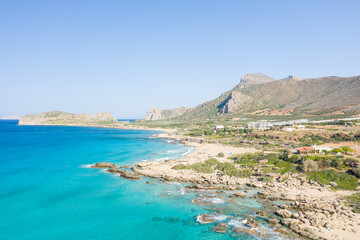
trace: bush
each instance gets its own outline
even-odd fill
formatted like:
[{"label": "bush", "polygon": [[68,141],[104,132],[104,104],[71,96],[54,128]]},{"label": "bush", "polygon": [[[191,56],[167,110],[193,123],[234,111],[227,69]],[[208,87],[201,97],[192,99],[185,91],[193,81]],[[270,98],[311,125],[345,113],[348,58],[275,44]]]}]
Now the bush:
[{"label": "bush", "polygon": [[353,212],[358,213],[360,213],[360,193],[356,193],[356,194],[350,196],[346,196],[346,198],[348,202],[349,206],[353,208]]},{"label": "bush", "polygon": [[213,173],[214,171],[210,164],[202,163],[195,163],[191,165],[190,164],[190,169],[194,170],[198,172],[205,173]]},{"label": "bush", "polygon": [[174,166],[171,168],[175,170],[180,170],[187,169],[187,166],[183,164],[178,164]]},{"label": "bush", "polygon": [[224,153],[222,152],[221,152],[217,154],[217,157],[224,157]]},{"label": "bush", "polygon": [[305,172],[313,172],[318,170],[318,165],[313,160],[309,159],[308,159],[304,161],[303,162],[301,168],[302,171]]},{"label": "bush", "polygon": [[348,172],[358,178],[360,178],[360,169],[352,169]]},{"label": "bush", "polygon": [[190,165],[178,164],[172,167],[172,169],[176,170],[191,169],[198,172],[205,173],[213,173],[214,171],[212,167],[212,166],[220,163],[217,159],[213,158],[211,158],[202,163],[195,163]]},{"label": "bush", "polygon": [[288,159],[289,162],[294,163],[299,159],[298,155],[294,155],[289,158]]},{"label": "bush", "polygon": [[319,182],[319,183],[328,185],[331,182],[336,182],[337,186],[336,188],[338,188],[348,190],[354,190],[356,189],[358,185],[357,178],[354,176],[341,172],[337,172],[334,170],[322,170],[324,171],[316,172],[312,172],[308,173],[308,179]]},{"label": "bush", "polygon": [[264,182],[272,182],[275,180],[273,178],[269,176],[266,176],[262,178],[261,181]]},{"label": "bush", "polygon": [[246,177],[250,177],[252,174],[252,169],[237,169],[234,164],[228,163],[219,163],[216,168],[216,169],[221,171],[225,174],[227,175],[241,178]]},{"label": "bush", "polygon": [[334,153],[342,153],[345,151],[343,149],[339,148],[335,148],[331,151]]},{"label": "bush", "polygon": [[341,147],[341,148],[345,153],[354,152],[355,150],[347,146],[343,146],[345,147]]},{"label": "bush", "polygon": [[212,166],[217,164],[220,163],[216,158],[211,158],[207,160],[206,159],[205,164]]}]

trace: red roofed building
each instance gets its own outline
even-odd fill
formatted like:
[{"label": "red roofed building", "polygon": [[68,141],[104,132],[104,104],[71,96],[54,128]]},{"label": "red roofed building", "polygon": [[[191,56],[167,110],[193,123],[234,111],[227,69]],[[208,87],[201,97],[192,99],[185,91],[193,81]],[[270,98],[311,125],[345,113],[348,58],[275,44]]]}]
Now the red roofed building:
[{"label": "red roofed building", "polygon": [[311,154],[316,152],[315,148],[313,147],[300,147],[302,148],[297,148],[297,153],[300,154]]}]

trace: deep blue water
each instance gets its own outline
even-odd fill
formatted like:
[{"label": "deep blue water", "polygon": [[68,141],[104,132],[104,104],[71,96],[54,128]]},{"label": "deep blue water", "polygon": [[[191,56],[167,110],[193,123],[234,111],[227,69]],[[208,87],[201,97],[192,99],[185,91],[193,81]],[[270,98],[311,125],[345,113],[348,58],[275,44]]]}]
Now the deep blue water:
[{"label": "deep blue water", "polygon": [[[222,213],[238,217],[239,221],[252,212],[253,208],[262,208],[255,200],[246,200],[230,204],[225,201],[206,208],[191,203],[192,198],[204,194],[184,190],[184,185],[162,183],[152,179],[143,179],[139,181],[130,181],[97,169],[86,168],[88,164],[99,162],[111,162],[121,165],[129,165],[141,160],[171,159],[178,158],[190,149],[176,144],[169,144],[166,140],[148,138],[157,132],[79,127],[45,126],[18,126],[16,121],[0,121],[0,239],[8,240],[41,239],[110,239],[114,240],[122,239],[234,239],[228,234],[213,233],[210,229],[213,225],[198,225],[194,219],[197,214],[208,213],[221,209]],[[238,235],[242,239],[253,239],[248,234]],[[223,215],[219,215],[220,221],[229,221]],[[158,217],[159,221],[154,221],[153,217]],[[145,184],[149,180],[154,184]]]}]

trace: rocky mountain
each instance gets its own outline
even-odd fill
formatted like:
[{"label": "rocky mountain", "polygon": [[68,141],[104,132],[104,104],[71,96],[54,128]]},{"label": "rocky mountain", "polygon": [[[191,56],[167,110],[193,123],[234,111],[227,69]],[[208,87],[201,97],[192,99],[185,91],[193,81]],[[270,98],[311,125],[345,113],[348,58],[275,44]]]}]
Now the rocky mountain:
[{"label": "rocky mountain", "polygon": [[360,76],[348,77],[337,77],[333,76],[318,78],[304,79],[291,75],[289,77],[277,80],[260,73],[255,74],[248,74],[241,78],[241,82],[229,91],[225,92],[215,99],[201,104],[193,108],[189,109],[174,119],[200,119],[223,116],[229,116],[229,117],[255,114],[260,115],[309,115],[352,114],[360,113]]},{"label": "rocky mountain", "polygon": [[73,114],[60,111],[51,111],[47,112],[42,112],[44,113],[26,115],[20,118],[19,125],[59,125],[82,126],[96,126],[111,125],[115,125],[119,124],[116,118],[109,113],[105,112],[98,113],[94,116],[87,114]]},{"label": "rocky mountain", "polygon": [[145,120],[160,120],[173,118],[178,116],[182,114],[188,110],[190,108],[182,107],[171,109],[163,110],[157,107],[152,107],[151,110],[150,108],[146,114]]}]

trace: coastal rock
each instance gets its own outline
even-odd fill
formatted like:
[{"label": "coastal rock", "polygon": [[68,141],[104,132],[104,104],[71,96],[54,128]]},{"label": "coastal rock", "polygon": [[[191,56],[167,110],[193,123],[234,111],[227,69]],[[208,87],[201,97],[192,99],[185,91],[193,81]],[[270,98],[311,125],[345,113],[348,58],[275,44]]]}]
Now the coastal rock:
[{"label": "coastal rock", "polygon": [[259,226],[258,224],[254,219],[250,218],[246,218],[246,225],[250,227],[251,228],[258,228]]},{"label": "coastal rock", "polygon": [[225,223],[219,223],[211,229],[213,230],[211,231],[221,233],[226,233],[227,229],[228,229],[228,225]]},{"label": "coastal rock", "polygon": [[281,209],[275,212],[278,216],[288,218],[292,216],[292,212],[289,211],[284,209]]},{"label": "coastal rock", "polygon": [[197,216],[196,217],[196,221],[202,224],[207,224],[212,223],[216,221],[213,216],[206,214],[202,214]]},{"label": "coastal rock", "polygon": [[90,167],[92,168],[115,168],[116,166],[115,164],[111,163],[103,162],[99,162],[101,163],[95,163],[95,164]]},{"label": "coastal rock", "polygon": [[268,218],[270,219],[267,219],[267,221],[269,224],[270,225],[274,227],[280,227],[281,225],[280,224],[280,220],[272,218]]},{"label": "coastal rock", "polygon": [[268,213],[265,212],[260,210],[255,210],[255,214],[256,214],[261,217],[266,218],[268,217]]},{"label": "coastal rock", "polygon": [[247,195],[243,192],[238,192],[236,193],[232,196],[239,197],[244,197]]},{"label": "coastal rock", "polygon": [[111,168],[107,170],[108,172],[118,174],[122,177],[127,179],[134,180],[140,180],[141,178],[139,176],[129,173],[126,171],[121,169]]}]

